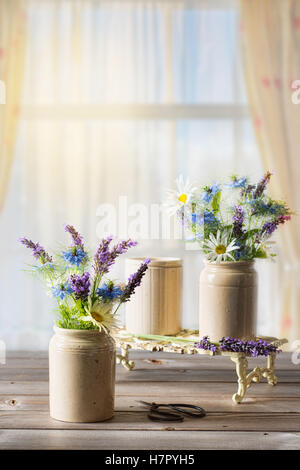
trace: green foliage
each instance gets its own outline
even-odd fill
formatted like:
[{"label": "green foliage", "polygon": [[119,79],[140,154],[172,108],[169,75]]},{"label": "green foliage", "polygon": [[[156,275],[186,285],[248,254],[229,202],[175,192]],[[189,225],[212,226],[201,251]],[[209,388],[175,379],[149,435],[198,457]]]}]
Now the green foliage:
[{"label": "green foliage", "polygon": [[56,322],[56,325],[61,328],[67,329],[90,330],[95,330],[100,329],[91,322],[83,321],[79,318],[85,315],[84,310],[81,301],[77,301],[75,305],[71,307],[62,303],[58,307],[58,314]]},{"label": "green foliage", "polygon": [[214,196],[212,200],[211,206],[214,214],[217,214],[219,212],[220,206],[221,195],[221,191],[218,191]]}]

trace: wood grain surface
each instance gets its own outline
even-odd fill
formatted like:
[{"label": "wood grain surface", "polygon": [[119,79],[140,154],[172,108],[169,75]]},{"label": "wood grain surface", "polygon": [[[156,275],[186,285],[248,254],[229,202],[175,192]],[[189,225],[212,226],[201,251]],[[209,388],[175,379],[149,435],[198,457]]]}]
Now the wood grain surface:
[{"label": "wood grain surface", "polygon": [[[231,396],[237,389],[234,365],[228,357],[189,356],[164,353],[152,353],[133,351],[130,356],[137,362],[134,371],[128,371],[117,365],[115,415],[112,420],[101,423],[66,423],[53,420],[49,415],[48,388],[48,358],[46,352],[28,352],[16,351],[8,353],[6,365],[0,365],[0,449],[174,449],[300,449],[300,365],[291,364],[291,353],[282,353],[277,360],[276,371],[279,381],[278,386],[272,387],[264,380],[259,384],[252,384],[243,403],[237,406],[232,403]],[[150,421],[147,417],[147,410],[136,401],[142,399],[164,403],[180,401],[204,407],[208,415],[201,419],[186,418],[182,423],[162,423]],[[264,360],[249,360],[249,366],[262,365]]]}]

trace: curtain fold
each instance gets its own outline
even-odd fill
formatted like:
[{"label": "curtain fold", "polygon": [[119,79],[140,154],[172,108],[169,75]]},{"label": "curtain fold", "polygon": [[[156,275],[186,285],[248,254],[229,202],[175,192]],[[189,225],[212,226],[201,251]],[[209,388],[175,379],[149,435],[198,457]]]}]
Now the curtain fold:
[{"label": "curtain fold", "polygon": [[9,181],[12,164],[16,138],[22,85],[23,85],[23,79],[25,48],[25,37],[26,15],[25,5],[23,0],[0,0],[0,80],[4,81],[6,92],[6,104],[0,104],[0,212],[3,207]]},{"label": "curtain fold", "polygon": [[300,165],[299,153],[300,105],[295,104],[292,99],[294,81],[300,78],[300,2],[296,0],[241,0],[241,29],[243,33],[243,46],[244,68],[249,102],[257,140],[265,169],[273,171],[271,191],[275,198],[285,197],[291,209],[296,213],[291,222],[281,229],[280,249],[283,268],[281,272],[281,334],[287,336],[291,342],[300,338],[300,253],[298,249],[300,228],[300,187],[299,183]]}]

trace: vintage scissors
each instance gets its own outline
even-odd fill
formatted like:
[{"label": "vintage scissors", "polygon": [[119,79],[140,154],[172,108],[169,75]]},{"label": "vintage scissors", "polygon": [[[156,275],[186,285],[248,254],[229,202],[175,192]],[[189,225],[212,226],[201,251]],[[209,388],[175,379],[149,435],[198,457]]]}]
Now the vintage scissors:
[{"label": "vintage scissors", "polygon": [[[182,422],[184,420],[184,416],[196,418],[202,418],[207,414],[203,408],[194,405],[184,404],[158,404],[154,402],[151,403],[140,400],[136,402],[143,404],[149,408],[148,418],[154,421],[178,421]],[[192,409],[194,411],[188,411]]]}]

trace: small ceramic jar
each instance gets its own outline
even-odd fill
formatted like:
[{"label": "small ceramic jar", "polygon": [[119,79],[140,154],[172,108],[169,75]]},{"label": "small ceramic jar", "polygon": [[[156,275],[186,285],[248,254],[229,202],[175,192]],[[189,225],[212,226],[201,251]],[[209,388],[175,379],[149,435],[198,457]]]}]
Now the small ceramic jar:
[{"label": "small ceramic jar", "polygon": [[205,267],[201,273],[200,280],[200,306],[199,333],[201,337],[208,335],[211,341],[218,341],[224,336],[231,336],[242,339],[246,339],[255,336],[256,332],[257,296],[257,273],[254,267],[254,261],[248,261],[244,262],[222,262],[218,264],[206,262]]},{"label": "small ceramic jar", "polygon": [[114,340],[104,332],[96,330],[71,330],[54,327],[55,334],[50,341],[49,352],[50,416],[55,419],[68,422],[97,422],[107,420],[113,416],[114,404],[115,370],[116,353]]},{"label": "small ceramic jar", "polygon": [[[177,258],[151,258],[151,262],[141,284],[136,290],[135,294],[130,302],[126,303],[126,330],[135,334],[174,335],[180,331],[181,325],[182,291],[182,260]],[[144,258],[132,258],[126,260],[126,273],[127,277],[138,269]]]}]

